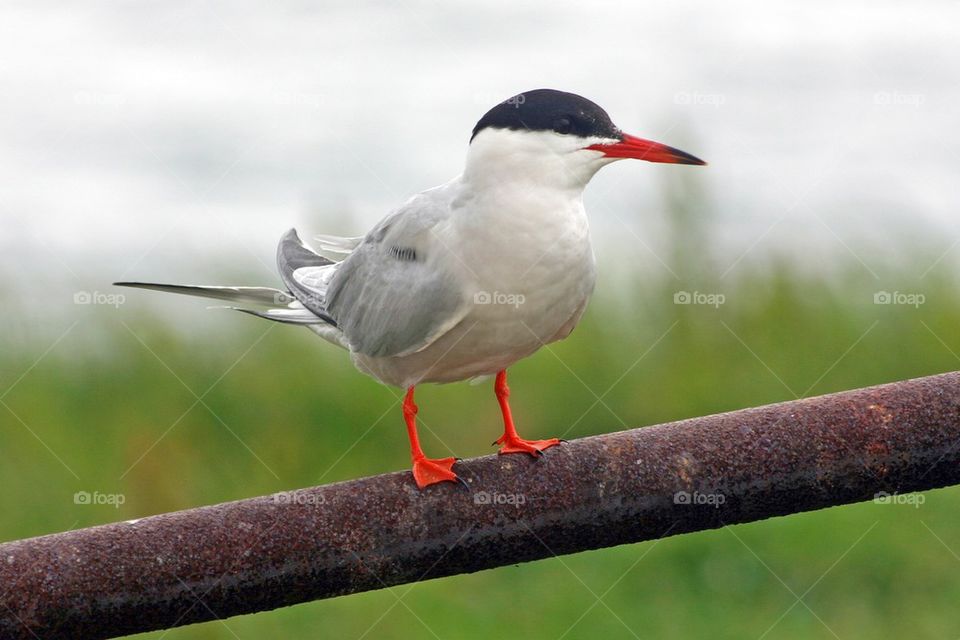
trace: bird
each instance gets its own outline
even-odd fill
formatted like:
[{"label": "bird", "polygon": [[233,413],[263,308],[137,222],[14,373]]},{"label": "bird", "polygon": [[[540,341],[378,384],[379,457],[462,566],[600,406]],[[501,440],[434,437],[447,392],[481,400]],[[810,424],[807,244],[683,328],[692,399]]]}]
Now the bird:
[{"label": "bird", "polygon": [[528,454],[537,458],[562,442],[557,438],[530,440],[519,437],[510,408],[507,368],[550,343],[566,338],[582,318],[596,283],[596,266],[583,199],[584,189],[600,168],[623,159],[702,166],[707,163],[681,150],[622,132],[602,107],[577,94],[551,89],[538,89],[516,94],[488,110],[472,129],[462,173],[445,184],[418,193],[389,213],[362,237],[317,236],[311,249],[292,228],[282,236],[277,249],[277,265],[283,288],[181,285],[121,281],[113,284],[225,300],[227,307],[276,322],[304,326],[325,340],[348,351],[356,368],[379,381],[403,389],[402,412],[410,445],[413,479],[420,490],[442,482],[464,482],[453,469],[459,458],[427,458],[418,438],[414,390],[420,384],[492,379],[505,430],[495,442],[501,454]]}]

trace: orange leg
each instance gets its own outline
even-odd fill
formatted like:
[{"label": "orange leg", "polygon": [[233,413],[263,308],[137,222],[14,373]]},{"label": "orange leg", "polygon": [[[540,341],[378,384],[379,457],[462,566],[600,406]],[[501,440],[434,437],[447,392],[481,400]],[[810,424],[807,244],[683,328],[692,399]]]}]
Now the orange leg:
[{"label": "orange leg", "polygon": [[560,440],[556,438],[544,440],[526,440],[519,437],[514,424],[508,401],[510,392],[507,382],[506,370],[502,370],[496,375],[495,386],[495,392],[502,411],[504,423],[504,435],[493,443],[502,445],[499,454],[516,453],[528,453],[534,456],[540,456],[545,449],[560,444]]},{"label": "orange leg", "polygon": [[419,409],[414,402],[414,387],[410,386],[403,401],[402,407],[410,441],[413,467],[413,475],[418,487],[422,489],[427,486],[444,481],[463,482],[451,469],[457,459],[453,457],[441,459],[427,459],[421,447],[416,428],[416,415]]}]

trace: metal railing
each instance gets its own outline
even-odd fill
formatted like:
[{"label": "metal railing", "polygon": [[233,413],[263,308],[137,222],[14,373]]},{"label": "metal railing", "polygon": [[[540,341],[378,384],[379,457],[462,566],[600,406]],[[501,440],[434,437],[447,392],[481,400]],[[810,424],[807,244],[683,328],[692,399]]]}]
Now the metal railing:
[{"label": "metal railing", "polygon": [[539,460],[523,456],[490,456],[459,462],[457,469],[471,489],[450,483],[418,490],[406,471],[2,544],[0,548],[0,638],[105,638],[255,612],[312,600],[749,521],[870,499],[878,494],[930,489],[960,482],[960,372],[947,374],[576,440],[550,450]]}]

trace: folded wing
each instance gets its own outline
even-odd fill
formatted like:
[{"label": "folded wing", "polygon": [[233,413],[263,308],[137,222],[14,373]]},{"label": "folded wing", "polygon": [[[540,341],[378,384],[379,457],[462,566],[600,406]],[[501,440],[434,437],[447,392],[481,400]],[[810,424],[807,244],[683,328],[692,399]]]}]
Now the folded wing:
[{"label": "folded wing", "polygon": [[335,263],[304,246],[293,229],[282,239],[278,257],[282,276],[286,285],[302,304],[315,314],[336,325],[354,352],[377,357],[403,356],[424,349],[460,322],[470,309],[455,271],[445,267],[451,259],[434,233],[435,226],[442,222],[446,211],[421,194],[377,225],[359,242],[353,245],[343,262]]}]

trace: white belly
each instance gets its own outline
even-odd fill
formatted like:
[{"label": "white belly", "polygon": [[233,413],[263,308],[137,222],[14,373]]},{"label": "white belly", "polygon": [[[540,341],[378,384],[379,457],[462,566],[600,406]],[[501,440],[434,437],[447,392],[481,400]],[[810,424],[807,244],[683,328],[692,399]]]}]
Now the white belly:
[{"label": "white belly", "polygon": [[354,362],[361,370],[386,383],[406,387],[423,382],[450,382],[493,374],[530,355],[544,345],[567,336],[578,322],[592,293],[595,282],[595,265],[586,218],[580,202],[576,200],[569,211],[551,211],[549,220],[505,216],[498,224],[487,221],[483,224],[468,222],[441,240],[465,249],[456,252],[457,267],[467,283],[465,294],[472,304],[461,322],[422,351],[400,357],[375,358],[354,353]]}]

